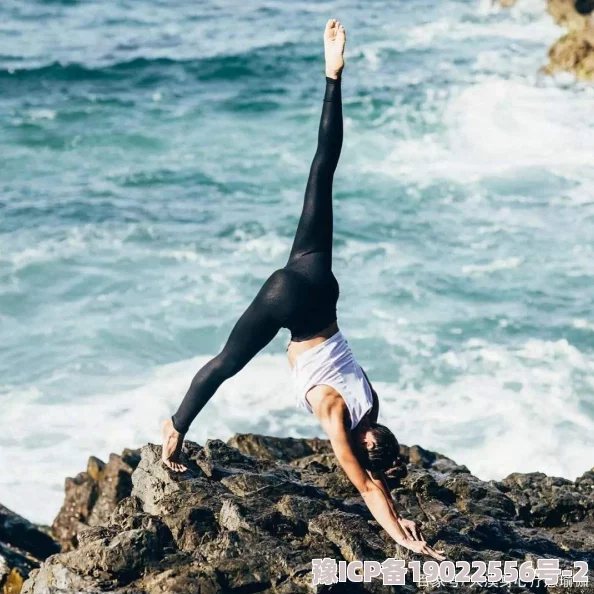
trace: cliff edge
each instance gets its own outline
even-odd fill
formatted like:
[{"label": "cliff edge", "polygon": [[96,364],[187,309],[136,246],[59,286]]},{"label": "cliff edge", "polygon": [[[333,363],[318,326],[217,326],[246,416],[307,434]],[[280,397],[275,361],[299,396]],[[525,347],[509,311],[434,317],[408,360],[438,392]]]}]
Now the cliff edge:
[{"label": "cliff edge", "polygon": [[[312,559],[328,557],[338,560],[415,559],[414,555],[396,545],[374,520],[336,462],[327,441],[236,434],[228,443],[212,439],[203,446],[187,441],[183,453],[190,470],[182,475],[171,474],[160,462],[160,447],[150,444],[142,448],[138,465],[131,475],[130,493],[112,505],[104,505],[105,517],[95,525],[81,530],[75,538],[67,531],[70,550],[50,556],[38,569],[33,569],[22,590],[26,594],[56,594],[61,592],[136,594],[238,593],[293,594],[319,592],[393,592],[377,578],[367,583],[346,583],[312,586]],[[468,469],[441,455],[416,446],[402,447],[409,474],[400,480],[391,478],[391,489],[403,514],[420,522],[427,540],[455,561],[523,561],[546,557],[561,559],[561,567],[573,567],[574,560],[594,564],[594,471],[589,471],[574,481],[539,474],[513,474],[501,481],[483,481],[473,476]],[[468,591],[510,592],[509,588],[472,586]],[[400,591],[415,592],[418,586],[409,581]],[[82,480],[80,490],[89,489]]]}]

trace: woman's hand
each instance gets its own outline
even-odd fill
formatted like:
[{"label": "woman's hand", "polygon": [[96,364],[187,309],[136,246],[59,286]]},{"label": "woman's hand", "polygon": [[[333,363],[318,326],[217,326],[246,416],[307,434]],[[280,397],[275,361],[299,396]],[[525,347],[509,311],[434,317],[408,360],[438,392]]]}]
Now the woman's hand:
[{"label": "woman's hand", "polygon": [[404,533],[408,539],[416,541],[420,541],[425,540],[420,529],[415,521],[406,519],[399,516],[397,520]]},{"label": "woman's hand", "polygon": [[429,556],[439,561],[446,560],[442,553],[445,551],[436,551],[423,540],[404,540],[397,543],[415,553]]}]

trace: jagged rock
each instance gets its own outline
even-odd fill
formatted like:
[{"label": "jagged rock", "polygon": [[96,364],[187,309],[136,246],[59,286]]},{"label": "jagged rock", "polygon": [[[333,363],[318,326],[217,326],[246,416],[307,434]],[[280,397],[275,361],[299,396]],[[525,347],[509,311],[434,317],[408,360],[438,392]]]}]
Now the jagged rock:
[{"label": "jagged rock", "polygon": [[557,41],[551,48],[549,52],[549,64],[542,70],[549,74],[554,74],[560,72],[569,72],[575,75],[579,80],[594,80],[594,23],[584,29],[572,30]]},{"label": "jagged rock", "polygon": [[86,472],[81,472],[74,478],[67,478],[65,482],[65,501],[52,526],[52,533],[55,539],[61,544],[64,551],[70,550],[76,546],[76,535],[87,526],[95,526],[105,522],[121,500],[129,496],[132,488],[131,477],[132,473],[140,461],[139,451],[125,450],[121,456],[112,453],[107,464],[92,455],[89,459]]},{"label": "jagged rock", "polygon": [[575,75],[580,80],[594,80],[594,21],[591,14],[594,9],[594,0],[548,0],[547,8],[557,24],[569,29],[568,33],[560,38],[549,50],[549,63],[543,68],[544,72],[551,75],[560,72],[569,72]]},{"label": "jagged rock", "polygon": [[[23,594],[55,594],[59,592],[133,594],[243,593],[286,594],[390,592],[379,580],[314,587],[311,583],[311,559],[328,557],[341,560],[415,559],[414,555],[396,545],[379,527],[336,463],[327,441],[272,438],[254,435],[237,435],[226,444],[214,439],[201,446],[187,442],[182,456],[189,469],[182,475],[171,473],[160,462],[160,448],[149,444],[142,449],[141,460],[132,477],[132,491],[101,525],[87,528],[78,535],[78,548],[49,558],[24,584]],[[501,481],[482,481],[450,459],[417,446],[402,446],[402,457],[408,464],[408,476],[390,484],[403,515],[420,521],[426,537],[453,560],[522,561],[544,556],[559,558],[563,568],[578,560],[594,563],[593,508],[594,472],[588,472],[574,482],[538,474],[514,474]],[[472,592],[507,592],[506,587],[472,588]],[[410,581],[401,591],[414,593],[419,589]]]},{"label": "jagged rock", "polygon": [[591,0],[547,0],[547,10],[551,15],[557,24],[570,30],[583,30],[589,25],[589,16],[594,6]]},{"label": "jagged rock", "polygon": [[307,439],[282,438],[251,434],[237,434],[228,441],[230,445],[246,455],[268,460],[289,462],[304,458],[316,454],[332,454],[332,450],[327,440],[317,438]]},{"label": "jagged rock", "polygon": [[33,524],[0,504],[0,591],[4,594],[18,594],[31,571],[39,567],[40,563],[48,557],[60,551],[60,547],[50,535],[48,530]]}]

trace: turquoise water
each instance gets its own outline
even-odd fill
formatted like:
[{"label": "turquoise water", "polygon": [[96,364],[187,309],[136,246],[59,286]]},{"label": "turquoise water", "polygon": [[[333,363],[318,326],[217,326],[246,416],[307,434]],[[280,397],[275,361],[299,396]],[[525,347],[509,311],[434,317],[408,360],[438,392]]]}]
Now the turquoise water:
[{"label": "turquoise water", "polygon": [[[233,324],[269,273],[286,261],[315,144],[323,83],[321,32],[330,15],[342,19],[349,32],[347,69],[344,76],[345,145],[336,180],[335,273],[342,285],[338,320],[381,395],[383,417],[405,444],[418,443],[451,456],[483,478],[499,478],[513,471],[539,470],[572,478],[591,467],[594,429],[594,201],[594,89],[565,79],[549,80],[537,74],[550,44],[561,34],[538,0],[525,0],[513,11],[501,12],[489,2],[453,0],[310,2],[266,1],[240,2],[9,0],[0,6],[0,402],[0,501],[35,520],[50,521],[61,503],[63,478],[84,469],[86,458],[157,440],[160,420],[172,412],[200,364],[219,350]],[[296,436],[320,435],[315,419],[294,407],[284,353],[288,335],[283,332],[249,367],[223,387],[196,422],[190,436],[199,441],[244,430]]]}]

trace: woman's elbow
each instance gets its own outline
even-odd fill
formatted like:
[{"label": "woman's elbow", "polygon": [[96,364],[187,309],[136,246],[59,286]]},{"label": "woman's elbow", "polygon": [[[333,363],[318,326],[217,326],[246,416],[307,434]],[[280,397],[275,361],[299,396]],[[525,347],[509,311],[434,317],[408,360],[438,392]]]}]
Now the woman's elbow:
[{"label": "woman's elbow", "polygon": [[358,486],[358,490],[361,496],[365,499],[376,494],[376,492],[380,491],[373,481],[369,480],[370,481],[365,481],[362,485]]}]

